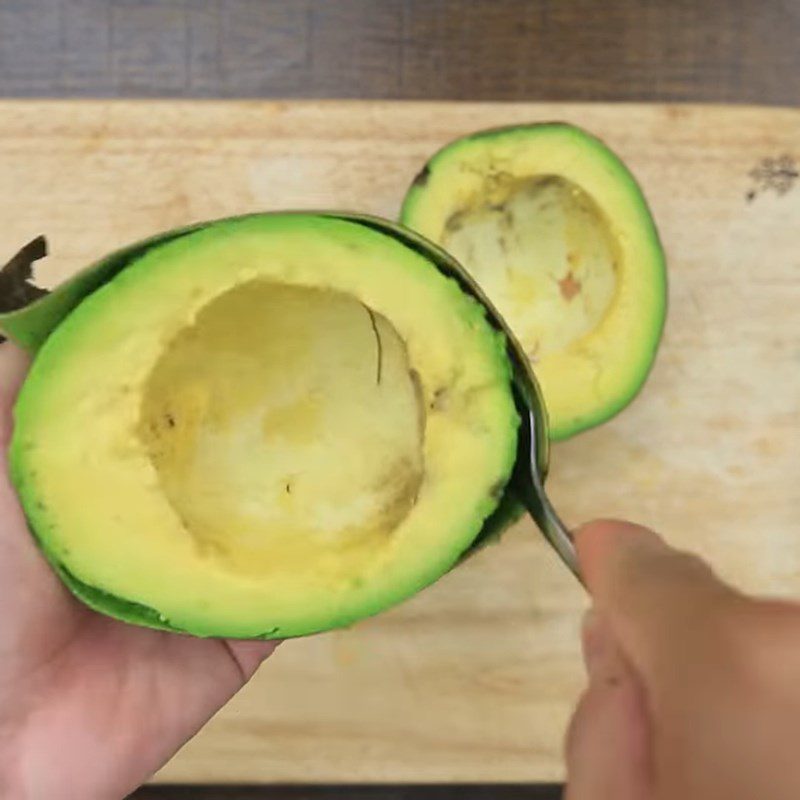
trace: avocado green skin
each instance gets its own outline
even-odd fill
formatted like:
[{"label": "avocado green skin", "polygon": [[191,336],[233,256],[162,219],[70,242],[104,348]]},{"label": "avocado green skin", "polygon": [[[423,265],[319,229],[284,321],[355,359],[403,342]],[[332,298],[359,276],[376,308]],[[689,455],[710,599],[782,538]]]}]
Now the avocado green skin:
[{"label": "avocado green skin", "polygon": [[[152,248],[225,220],[215,220],[162,233],[115,252],[79,273],[49,294],[21,310],[0,315],[0,331],[34,355],[49,336],[81,301],[105,284]],[[87,606],[105,615],[130,623],[155,629],[183,633],[187,632],[173,625],[157,610],[115,595],[81,581],[70,571],[36,534],[33,524],[31,529],[41,550],[68,589]],[[323,211],[319,212],[297,212],[305,214],[314,213],[361,224],[379,231],[419,250],[436,266],[451,277],[458,278],[452,257],[419,235],[395,223],[367,215]],[[456,565],[488,542],[496,540],[502,532],[522,515],[523,507],[509,482],[498,488],[495,510],[487,517],[480,531]],[[12,452],[11,465],[12,480],[18,490],[25,485],[26,476],[16,467]],[[266,631],[259,636],[246,638],[275,639],[291,638],[273,631]],[[511,369],[517,369],[513,348],[508,347]],[[530,388],[516,391],[517,399],[528,393]],[[489,313],[488,320],[498,326]]]},{"label": "avocado green skin", "polygon": [[636,198],[644,212],[642,216],[653,254],[653,281],[658,283],[657,289],[663,301],[652,319],[651,334],[640,361],[641,367],[637,374],[637,379],[606,403],[569,425],[550,424],[549,436],[552,441],[561,441],[604,423],[615,416],[632,402],[642,389],[652,369],[665,325],[668,302],[668,293],[666,259],[663,246],[649,206],[640,186],[626,165],[601,139],[570,123],[554,121],[500,127],[483,130],[457,139],[443,146],[430,158],[413,180],[402,202],[399,220],[403,225],[413,229],[417,202],[424,193],[430,176],[434,174],[440,161],[445,157],[451,157],[464,147],[478,141],[489,141],[499,138],[519,137],[524,139],[533,138],[541,132],[549,130],[575,137],[598,158],[605,162],[616,177]]}]

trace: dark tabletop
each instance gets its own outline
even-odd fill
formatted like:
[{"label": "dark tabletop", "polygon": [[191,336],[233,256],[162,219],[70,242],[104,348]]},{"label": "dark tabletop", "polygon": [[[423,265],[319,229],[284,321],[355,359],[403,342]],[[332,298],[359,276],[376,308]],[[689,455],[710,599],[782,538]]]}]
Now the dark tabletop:
[{"label": "dark tabletop", "polygon": [[[800,105],[800,0],[403,0],[0,0],[0,96],[183,97],[341,97],[496,100],[700,101]],[[139,800],[344,800],[551,800],[561,795],[557,787],[288,787],[188,788],[147,787],[134,795]]]},{"label": "dark tabletop", "polygon": [[349,0],[0,0],[0,95],[22,96],[357,97],[523,100],[674,100],[741,102],[797,105],[800,101],[800,2],[796,0]]}]

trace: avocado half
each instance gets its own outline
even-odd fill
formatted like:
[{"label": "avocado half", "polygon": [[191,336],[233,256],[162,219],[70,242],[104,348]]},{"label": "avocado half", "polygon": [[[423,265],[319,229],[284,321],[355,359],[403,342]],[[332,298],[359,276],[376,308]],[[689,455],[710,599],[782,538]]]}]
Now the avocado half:
[{"label": "avocado half", "polygon": [[549,412],[551,438],[561,440],[605,421],[625,407],[641,388],[652,366],[664,325],[667,297],[665,258],[656,227],[641,189],[622,161],[598,139],[579,128],[565,123],[545,123],[487,130],[453,141],[434,155],[413,182],[403,202],[400,221],[446,249],[466,267],[509,324],[534,367]]},{"label": "avocado half", "polygon": [[436,248],[392,234],[392,225],[324,214],[284,213],[229,219],[171,232],[114,254],[27,310],[0,318],[1,327],[37,354],[17,402],[10,455],[12,476],[39,546],[73,592],[93,608],[126,621],[204,636],[259,638],[297,636],[347,624],[404,600],[446,572],[492,528],[509,522],[507,484],[516,458],[518,425],[506,339],[487,320],[485,308],[436,267]]}]

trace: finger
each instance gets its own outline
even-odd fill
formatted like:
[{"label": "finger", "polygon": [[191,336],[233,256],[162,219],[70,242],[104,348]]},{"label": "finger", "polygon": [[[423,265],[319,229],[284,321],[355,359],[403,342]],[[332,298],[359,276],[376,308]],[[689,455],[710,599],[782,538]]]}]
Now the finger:
[{"label": "finger", "polygon": [[249,680],[264,660],[271,655],[281,642],[281,640],[260,641],[256,640],[226,640],[227,646],[232,656],[237,662],[244,680]]},{"label": "finger", "polygon": [[589,686],[579,704],[572,721],[567,742],[568,785],[566,800],[646,800],[650,797],[649,746],[648,724],[643,692],[634,673],[623,657],[607,625],[596,618],[586,625],[584,631],[584,654],[589,674]]},{"label": "finger", "polygon": [[4,449],[8,444],[13,426],[12,415],[13,405],[30,364],[30,358],[26,352],[10,341],[0,343],[0,444]]},{"label": "finger", "polygon": [[649,675],[663,665],[674,664],[676,653],[695,653],[713,647],[723,628],[717,623],[732,609],[742,605],[744,598],[717,578],[708,566],[698,558],[673,549],[652,531],[630,523],[606,520],[590,523],[576,532],[576,542],[582,572],[597,607],[607,620],[625,653],[637,670]]},{"label": "finger", "polygon": [[13,406],[29,366],[30,358],[26,352],[10,341],[0,343],[0,453],[0,546],[0,602],[4,615],[4,623],[0,629],[0,654],[5,657],[7,667],[13,670],[16,663],[22,664],[57,651],[72,634],[76,623],[74,604],[67,591],[47,564],[35,544],[15,491],[9,480],[6,453],[13,429]]}]

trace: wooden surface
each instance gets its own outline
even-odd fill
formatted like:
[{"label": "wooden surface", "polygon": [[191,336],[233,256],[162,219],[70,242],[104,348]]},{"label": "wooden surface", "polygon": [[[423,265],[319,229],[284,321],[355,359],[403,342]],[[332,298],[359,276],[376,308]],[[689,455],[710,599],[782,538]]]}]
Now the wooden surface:
[{"label": "wooden surface", "polygon": [[[163,228],[226,214],[283,207],[341,207],[395,216],[406,185],[430,153],[448,139],[479,127],[561,117],[584,125],[607,139],[640,177],[660,225],[670,261],[671,305],[666,338],[651,380],[633,406],[611,423],[554,448],[551,486],[554,500],[572,524],[597,515],[620,515],[652,524],[676,544],[700,551],[726,576],[744,588],[800,597],[800,345],[796,312],[800,301],[800,180],[793,177],[800,154],[800,111],[696,107],[310,103],[106,104],[0,102],[0,260],[39,232],[49,235],[52,255],[39,274],[50,284],[111,248]],[[499,545],[488,549],[409,603],[352,629],[284,644],[252,683],[160,774],[166,781],[335,782],[518,782],[560,779],[563,729],[582,682],[577,636],[584,595],[529,523],[521,523]]]},{"label": "wooden surface", "polygon": [[800,4],[795,0],[518,0],[127,0],[1,0],[0,5],[0,95],[16,96],[357,97],[513,100],[696,100],[800,104]]}]

